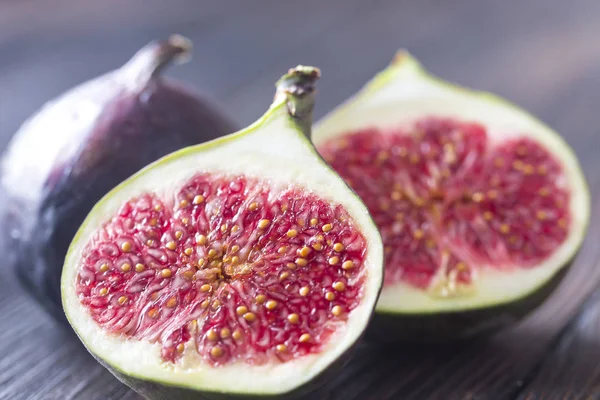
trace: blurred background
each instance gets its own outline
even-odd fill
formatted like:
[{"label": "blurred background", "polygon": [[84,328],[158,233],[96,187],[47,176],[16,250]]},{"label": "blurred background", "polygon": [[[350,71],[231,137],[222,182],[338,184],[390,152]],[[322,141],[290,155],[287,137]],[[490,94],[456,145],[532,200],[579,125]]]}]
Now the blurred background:
[{"label": "blurred background", "polygon": [[177,32],[191,38],[195,45],[193,62],[170,68],[169,73],[220,102],[243,124],[253,121],[270,102],[275,80],[288,68],[299,63],[318,65],[323,71],[317,107],[318,118],[355,91],[376,72],[386,66],[398,48],[408,48],[434,72],[456,82],[499,93],[539,115],[566,135],[570,134],[575,121],[594,117],[600,98],[600,91],[591,92],[586,89],[599,84],[600,68],[600,3],[596,0],[576,0],[569,2],[550,0],[500,1],[456,0],[449,2],[434,0],[271,1],[123,0],[85,1],[63,0],[0,0],[0,146],[4,145],[23,120],[46,101],[72,86],[120,65],[146,42]]},{"label": "blurred background", "polygon": [[[349,96],[389,62],[398,48],[406,48],[421,60],[428,69],[446,79],[476,88],[496,92],[534,113],[563,134],[582,159],[587,175],[595,183],[600,117],[600,0],[518,0],[492,1],[470,0],[348,0],[256,1],[143,0],[0,0],[0,149],[4,147],[23,121],[45,102],[77,84],[118,67],[145,43],[178,32],[195,42],[192,62],[170,68],[167,72],[218,103],[243,126],[260,116],[272,100],[275,80],[290,67],[300,63],[316,65],[322,69],[315,117],[319,118]],[[0,273],[0,399],[132,399],[137,398],[98,365],[62,330],[14,285],[7,270]],[[438,389],[446,377],[465,366],[471,357],[457,359],[456,350],[443,351],[426,359],[407,356],[418,371],[407,379],[407,388],[388,391],[375,398],[515,398],[524,395],[539,375],[530,375],[534,367],[543,374],[542,354],[550,353],[567,329],[579,329],[573,323],[585,299],[597,287],[600,276],[583,272],[571,274],[560,293],[571,293],[539,311],[552,318],[533,317],[494,346],[476,350],[506,359],[518,353],[517,361],[500,369],[509,379],[494,378],[484,384],[458,385],[449,397],[435,397],[431,384],[420,380],[437,376]],[[535,352],[507,347],[504,343],[523,335]],[[368,399],[363,389],[346,390],[344,399]],[[7,336],[5,326],[26,319],[23,330]],[[549,375],[547,382],[557,386],[547,392],[553,395],[561,391],[560,378]],[[583,371],[596,368],[594,360],[583,357],[568,365],[584,362]],[[497,386],[510,385],[510,396],[498,395]],[[398,376],[412,368],[397,365]],[[563,307],[559,313],[551,308],[560,301]],[[369,376],[365,384],[378,382],[377,377]],[[531,393],[546,393],[543,385]],[[321,398],[339,398],[329,392]]]}]

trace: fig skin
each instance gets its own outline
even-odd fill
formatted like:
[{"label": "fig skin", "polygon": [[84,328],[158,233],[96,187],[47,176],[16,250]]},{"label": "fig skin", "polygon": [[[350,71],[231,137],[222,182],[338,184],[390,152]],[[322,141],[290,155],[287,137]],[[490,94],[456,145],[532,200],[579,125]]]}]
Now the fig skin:
[{"label": "fig skin", "polygon": [[541,287],[519,299],[506,303],[484,308],[469,310],[461,310],[454,312],[443,312],[431,314],[423,314],[403,315],[381,312],[375,314],[364,335],[365,342],[372,343],[401,344],[434,344],[478,340],[484,340],[489,337],[502,332],[506,329],[515,325],[538,309],[552,294],[560,284],[572,266],[572,261]]},{"label": "fig skin", "polygon": [[327,396],[327,385],[338,376],[343,369],[351,360],[357,345],[364,335],[352,345],[336,360],[310,382],[290,392],[282,394],[238,394],[210,392],[171,386],[158,382],[132,377],[108,365],[94,355],[96,360],[106,368],[120,381],[148,400],[306,400]]},{"label": "fig skin", "polygon": [[166,66],[187,56],[192,44],[182,36],[174,35],[166,40],[152,42],[141,49],[121,68],[77,86],[46,105],[23,124],[10,142],[1,164],[1,190],[5,200],[0,216],[3,222],[2,247],[19,280],[47,311],[61,322],[67,322],[61,305],[60,280],[63,262],[69,245],[78,228],[95,203],[116,185],[150,163],[173,151],[219,137],[237,130],[238,126],[213,103],[196,95],[179,83],[159,76]]}]

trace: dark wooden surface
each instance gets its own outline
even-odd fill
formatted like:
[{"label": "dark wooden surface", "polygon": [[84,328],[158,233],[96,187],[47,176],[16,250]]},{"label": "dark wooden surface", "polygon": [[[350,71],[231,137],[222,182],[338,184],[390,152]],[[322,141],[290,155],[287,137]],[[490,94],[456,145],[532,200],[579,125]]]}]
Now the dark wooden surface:
[{"label": "dark wooden surface", "polygon": [[[600,186],[600,41],[600,2],[596,0],[527,0],[495,1],[467,0],[276,1],[114,0],[97,1],[53,0],[0,0],[0,144],[3,148],[22,120],[48,99],[79,82],[116,67],[145,42],[177,31],[194,39],[194,61],[169,72],[222,103],[244,125],[260,115],[271,100],[274,81],[289,67],[300,63],[317,65],[323,69],[316,114],[317,118],[358,89],[374,73],[385,66],[397,48],[406,47],[419,57],[433,72],[459,83],[496,92],[526,107],[562,133],[581,158],[594,195],[593,220],[588,238],[571,271],[551,299],[522,323],[483,342],[472,342],[435,347],[363,345],[342,374],[310,399],[343,400],[436,399],[600,399],[600,293],[594,294],[599,286]],[[138,399],[90,357],[68,331],[59,328],[14,283],[9,270],[0,269],[0,399]]]}]

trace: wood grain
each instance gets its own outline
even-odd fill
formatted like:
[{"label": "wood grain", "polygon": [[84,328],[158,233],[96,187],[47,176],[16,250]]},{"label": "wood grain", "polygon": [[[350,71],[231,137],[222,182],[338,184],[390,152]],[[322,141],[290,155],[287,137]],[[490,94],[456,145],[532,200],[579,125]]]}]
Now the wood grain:
[{"label": "wood grain", "polygon": [[566,398],[600,398],[600,342],[599,336],[600,328],[600,290],[588,301],[581,315],[570,324],[552,351],[545,356],[544,360],[531,383],[522,392],[520,399],[534,399],[552,396]]},{"label": "wood grain", "polygon": [[[495,2],[456,0],[448,4],[435,0],[307,1],[299,2],[226,0],[217,2],[139,0],[94,2],[25,0],[0,2],[0,146],[4,146],[23,119],[50,98],[77,83],[115,67],[146,41],[177,31],[194,39],[196,55],[192,63],[171,69],[170,73],[223,103],[244,125],[255,119],[271,102],[274,81],[288,68],[299,63],[318,65],[323,71],[316,112],[317,118],[353,93],[388,62],[397,48],[405,47],[418,56],[431,71],[458,83],[496,92],[527,108],[560,131],[579,154],[594,194],[593,219],[588,239],[565,280],[547,303],[520,324],[485,341],[433,346],[363,344],[341,374],[311,398],[332,400],[441,399],[575,399],[600,398],[600,382],[598,330],[600,314],[600,293],[588,300],[580,315],[582,304],[599,285],[600,185],[599,145],[600,51],[598,44],[600,4],[597,0],[531,0]],[[9,270],[0,270],[0,399],[139,399],[90,357],[70,332],[58,327],[14,284]]]}]

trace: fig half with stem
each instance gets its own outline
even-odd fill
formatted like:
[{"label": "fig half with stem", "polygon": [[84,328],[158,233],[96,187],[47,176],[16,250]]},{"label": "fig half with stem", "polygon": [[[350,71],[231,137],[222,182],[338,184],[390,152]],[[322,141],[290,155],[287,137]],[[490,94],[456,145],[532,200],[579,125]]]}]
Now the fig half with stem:
[{"label": "fig half with stem", "polygon": [[199,97],[176,82],[160,77],[163,70],[172,62],[187,59],[192,43],[176,34],[166,40],[152,42],[141,49],[122,67],[78,86],[50,102],[23,124],[10,143],[1,163],[2,190],[6,201],[2,213],[5,253],[16,268],[16,275],[45,308],[64,321],[60,300],[60,274],[67,248],[77,229],[94,204],[113,187],[145,166],[170,152],[233,132],[237,126],[212,103]]},{"label": "fig half with stem", "polygon": [[363,202],[319,155],[309,140],[315,87],[319,72],[317,68],[300,66],[289,71],[277,84],[277,93],[271,107],[256,123],[241,131],[210,142],[177,151],[148,166],[110,191],[89,213],[69,248],[62,274],[62,302],[70,324],[89,351],[124,382],[149,399],[203,398],[289,398],[303,393],[325,382],[325,372],[341,365],[366,328],[375,307],[383,279],[383,248],[380,235]]},{"label": "fig half with stem", "polygon": [[560,281],[583,241],[590,217],[590,202],[587,184],[576,155],[559,135],[530,114],[494,95],[463,88],[432,76],[408,52],[400,51],[391,66],[379,74],[358,93],[323,119],[315,127],[314,142],[324,157],[366,203],[382,234],[386,261],[385,282],[371,333],[384,340],[461,338],[493,332],[518,320],[542,303]]}]

